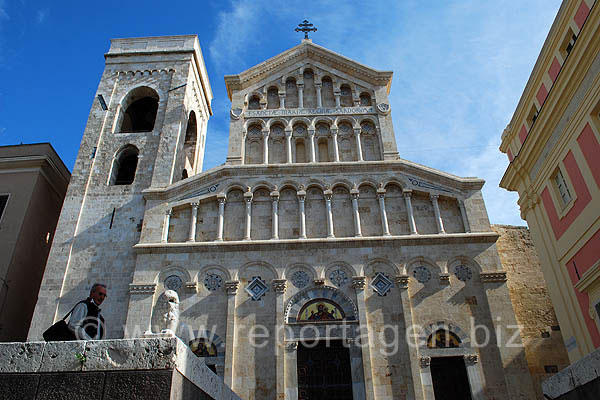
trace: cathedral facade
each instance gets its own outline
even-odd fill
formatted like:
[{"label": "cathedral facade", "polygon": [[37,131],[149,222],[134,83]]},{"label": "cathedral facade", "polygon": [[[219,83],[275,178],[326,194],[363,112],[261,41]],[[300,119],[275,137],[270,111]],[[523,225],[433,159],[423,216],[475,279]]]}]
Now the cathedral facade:
[{"label": "cathedral facade", "polygon": [[108,284],[109,296],[104,312],[111,339],[161,335],[166,289],[178,292],[180,321],[177,333],[242,399],[405,399],[462,398],[483,399],[526,399],[535,398],[503,271],[481,193],[483,179],[461,178],[399,158],[388,97],[393,72],[375,70],[307,41],[239,74],[224,77],[231,103],[228,153],[225,164],[202,173],[202,164],[213,95],[196,36],[113,39],[85,131],[49,259],[28,339],[37,340],[45,328],[63,315],[98,281]]}]

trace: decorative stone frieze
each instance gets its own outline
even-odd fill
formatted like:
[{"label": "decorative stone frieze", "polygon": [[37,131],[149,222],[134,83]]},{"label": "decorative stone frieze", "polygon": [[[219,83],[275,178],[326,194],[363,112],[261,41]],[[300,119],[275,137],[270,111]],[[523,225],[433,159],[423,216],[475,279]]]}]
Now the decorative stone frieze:
[{"label": "decorative stone frieze", "polygon": [[156,290],[156,284],[152,283],[153,284],[130,284],[129,286],[129,290],[130,294],[154,294]]},{"label": "decorative stone frieze", "polygon": [[354,289],[358,291],[358,290],[362,290],[365,288],[366,282],[366,278],[363,276],[356,276],[352,277],[352,284],[351,284]]},{"label": "decorative stone frieze", "polygon": [[507,280],[506,272],[504,271],[500,271],[496,272],[488,272],[482,273],[480,274],[481,280],[484,283],[506,282]]},{"label": "decorative stone frieze", "polygon": [[239,281],[226,281],[225,284],[225,288],[228,295],[236,295],[239,287]]}]

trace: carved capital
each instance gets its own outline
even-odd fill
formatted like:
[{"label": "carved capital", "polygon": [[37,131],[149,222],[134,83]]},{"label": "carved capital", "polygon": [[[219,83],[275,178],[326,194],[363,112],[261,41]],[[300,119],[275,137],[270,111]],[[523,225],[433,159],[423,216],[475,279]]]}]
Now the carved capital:
[{"label": "carved capital", "polygon": [[398,275],[400,276],[396,276],[395,280],[398,287],[398,288],[403,289],[404,289],[408,288],[409,280],[409,276],[407,275]]},{"label": "carved capital", "polygon": [[450,279],[450,275],[446,273],[443,273],[439,275],[440,283],[442,285],[448,285],[450,282],[449,277]]},{"label": "carved capital", "polygon": [[366,278],[363,276],[353,276],[352,278],[352,282],[351,284],[354,289],[358,291],[358,290],[362,290],[365,288],[366,282]]},{"label": "carved capital", "polygon": [[196,210],[199,206],[199,202],[194,202],[190,203],[190,205],[193,209],[195,208]]},{"label": "carved capital", "polygon": [[325,284],[325,280],[323,279],[314,279],[313,282],[314,285],[317,286],[323,286]]},{"label": "carved capital", "polygon": [[412,195],[412,190],[403,190],[403,192],[402,193],[404,198],[410,198]]},{"label": "carved capital", "polygon": [[285,279],[274,279],[272,280],[272,284],[273,290],[277,293],[281,293],[281,294],[285,293],[287,286],[287,280]]},{"label": "carved capital", "polygon": [[184,285],[185,291],[191,293],[196,293],[197,291],[197,282],[186,282]]},{"label": "carved capital", "polygon": [[430,194],[430,196],[429,196],[431,201],[433,202],[437,202],[437,201],[439,197],[439,195],[435,194]]},{"label": "carved capital", "polygon": [[465,364],[468,365],[472,365],[478,363],[478,355],[476,354],[471,354],[469,355],[465,355],[463,356]]},{"label": "carved capital", "polygon": [[485,272],[480,274],[481,280],[483,283],[487,283],[506,282],[507,280],[507,276],[505,271],[498,271],[494,272]]},{"label": "carved capital", "polygon": [[292,352],[296,351],[298,346],[298,342],[296,341],[289,341],[291,342],[286,342],[285,347],[288,352]]},{"label": "carved capital", "polygon": [[236,295],[237,291],[239,287],[239,281],[226,281],[225,284],[225,289],[228,295]]},{"label": "carved capital", "polygon": [[173,214],[173,210],[170,208],[165,211],[165,215],[170,216]]},{"label": "carved capital", "polygon": [[429,357],[421,356],[419,360],[421,368],[426,368],[430,366],[431,362],[431,357]]}]

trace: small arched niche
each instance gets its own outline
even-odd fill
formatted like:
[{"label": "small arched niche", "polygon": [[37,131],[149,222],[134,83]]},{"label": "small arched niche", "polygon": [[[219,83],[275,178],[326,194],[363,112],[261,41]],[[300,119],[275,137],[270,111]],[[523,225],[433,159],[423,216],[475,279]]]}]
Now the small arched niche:
[{"label": "small arched niche", "polygon": [[248,103],[248,109],[251,110],[257,110],[261,109],[260,100],[260,99],[257,95],[253,95],[249,98]]},{"label": "small arched niche", "polygon": [[191,111],[189,115],[184,144],[184,151],[185,157],[184,168],[182,174],[182,180],[188,177],[190,173],[194,174],[193,173],[195,166],[195,162],[197,139],[197,122],[195,112]]},{"label": "small arched niche", "polygon": [[154,128],[158,107],[159,97],[155,90],[145,86],[134,89],[128,94],[122,107],[122,114],[120,122],[119,132],[131,133],[140,132],[151,132]]},{"label": "small arched niche", "polygon": [[133,183],[135,176],[138,163],[139,151],[134,145],[126,145],[117,153],[114,159],[110,181],[110,185],[129,185]]}]

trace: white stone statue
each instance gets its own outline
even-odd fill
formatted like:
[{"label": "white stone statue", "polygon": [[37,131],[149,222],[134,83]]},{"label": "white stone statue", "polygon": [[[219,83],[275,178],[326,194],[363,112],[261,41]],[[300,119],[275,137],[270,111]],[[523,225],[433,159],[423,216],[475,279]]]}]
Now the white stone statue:
[{"label": "white stone statue", "polygon": [[177,292],[173,290],[166,290],[164,294],[167,300],[167,310],[163,316],[164,323],[165,329],[163,329],[161,333],[169,334],[174,335],[177,330],[178,325],[179,321],[179,300]]}]

